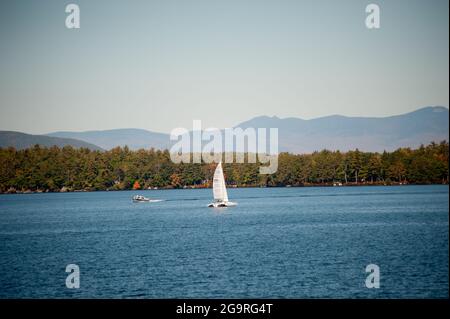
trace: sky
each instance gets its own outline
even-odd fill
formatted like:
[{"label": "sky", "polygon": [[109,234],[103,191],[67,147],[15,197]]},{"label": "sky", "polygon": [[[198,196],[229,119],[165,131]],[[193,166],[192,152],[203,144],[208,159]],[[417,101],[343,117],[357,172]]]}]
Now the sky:
[{"label": "sky", "polygon": [[[449,0],[397,0],[393,1],[331,0],[194,0],[124,1],[106,0],[38,1],[0,1],[0,130],[12,130],[35,134],[43,134],[55,131],[78,131],[123,128],[140,128],[167,133],[178,126],[192,129],[192,119],[201,120],[203,127],[230,127],[256,116],[297,117],[307,119],[336,114],[351,116],[386,116],[406,113],[425,106],[449,106]],[[65,8],[70,2],[80,6],[81,29],[67,29]],[[379,4],[381,22],[380,29],[367,29],[365,8],[370,3]]]}]

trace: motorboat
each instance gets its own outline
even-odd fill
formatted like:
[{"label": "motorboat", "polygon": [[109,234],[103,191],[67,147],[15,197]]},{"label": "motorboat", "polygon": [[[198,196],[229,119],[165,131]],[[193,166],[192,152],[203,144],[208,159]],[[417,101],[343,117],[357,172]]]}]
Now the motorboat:
[{"label": "motorboat", "polygon": [[150,200],[150,199],[141,195],[135,195],[135,197],[134,195],[132,199],[133,201],[134,202],[149,202]]}]

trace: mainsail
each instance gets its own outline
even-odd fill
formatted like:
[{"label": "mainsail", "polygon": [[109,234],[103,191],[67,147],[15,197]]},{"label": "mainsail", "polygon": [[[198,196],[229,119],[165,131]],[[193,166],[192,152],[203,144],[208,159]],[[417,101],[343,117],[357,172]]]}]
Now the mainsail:
[{"label": "mainsail", "polygon": [[222,167],[221,162],[219,162],[214,173],[213,182],[213,191],[214,199],[215,201],[219,201],[228,202],[228,198],[223,171]]}]

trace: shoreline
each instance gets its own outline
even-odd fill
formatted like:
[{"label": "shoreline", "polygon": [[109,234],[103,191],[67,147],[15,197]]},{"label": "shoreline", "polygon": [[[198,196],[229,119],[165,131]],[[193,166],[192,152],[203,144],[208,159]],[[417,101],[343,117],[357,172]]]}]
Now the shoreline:
[{"label": "shoreline", "polygon": [[[339,185],[327,184],[316,184],[294,185],[266,186],[248,185],[250,186],[228,186],[228,189],[241,188],[302,188],[325,187],[358,187],[362,186],[365,187],[388,186],[420,186],[445,185],[449,186],[449,183],[357,183],[359,184],[351,183]],[[0,192],[0,195],[26,194],[57,193],[78,193],[111,192],[116,192],[133,191],[137,192],[141,191],[178,190],[209,189],[212,189],[212,187],[203,187],[187,186],[185,187],[166,187],[143,189],[116,189],[94,190],[67,190],[61,191],[39,190],[10,191],[4,192]]]}]

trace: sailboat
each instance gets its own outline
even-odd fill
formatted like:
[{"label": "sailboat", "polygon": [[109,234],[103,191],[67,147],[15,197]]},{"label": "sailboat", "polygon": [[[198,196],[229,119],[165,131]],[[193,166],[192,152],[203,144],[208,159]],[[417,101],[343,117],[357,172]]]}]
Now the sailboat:
[{"label": "sailboat", "polygon": [[226,207],[235,206],[238,204],[233,202],[228,201],[228,198],[223,171],[221,162],[220,161],[215,170],[213,180],[213,188],[214,202],[209,204],[208,207]]}]

